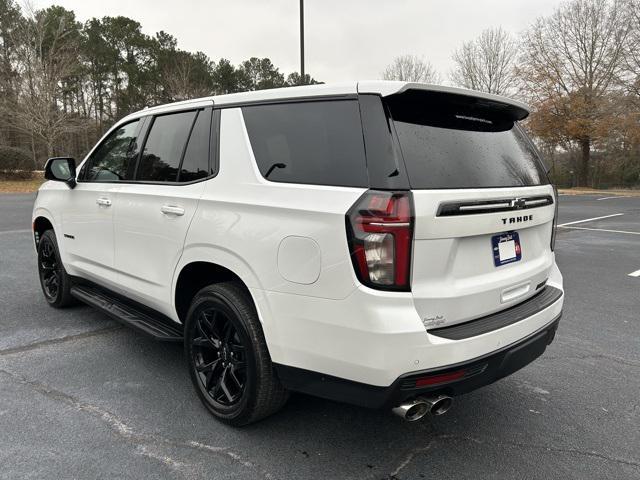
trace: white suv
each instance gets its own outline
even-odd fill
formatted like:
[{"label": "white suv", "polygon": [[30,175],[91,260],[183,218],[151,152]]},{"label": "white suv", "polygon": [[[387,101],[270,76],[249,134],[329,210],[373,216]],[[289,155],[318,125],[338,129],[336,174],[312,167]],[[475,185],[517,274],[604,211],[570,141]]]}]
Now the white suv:
[{"label": "white suv", "polygon": [[46,169],[47,182],[40,189],[33,212],[33,228],[43,293],[53,307],[64,307],[78,299],[159,340],[184,342],[190,376],[203,403],[216,417],[233,425],[249,424],[280,409],[291,390],[374,408],[387,407],[409,420],[446,412],[454,397],[492,382],[519,369],[541,355],[554,336],[562,312],[563,284],[553,253],[557,199],[537,151],[517,122],[529,115],[526,105],[503,97],[452,88],[400,82],[355,82],[230,94],[145,109],[121,120],[101,139],[76,170],[72,158],[49,159]]}]

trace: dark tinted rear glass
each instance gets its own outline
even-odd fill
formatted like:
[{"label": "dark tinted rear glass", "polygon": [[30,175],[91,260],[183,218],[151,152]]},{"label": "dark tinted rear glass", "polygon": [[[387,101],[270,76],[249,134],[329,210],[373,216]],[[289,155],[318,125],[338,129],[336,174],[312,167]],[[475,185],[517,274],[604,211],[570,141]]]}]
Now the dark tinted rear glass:
[{"label": "dark tinted rear glass", "polygon": [[192,111],[158,116],[154,120],[147,138],[136,176],[137,180],[161,182],[176,182],[178,169],[189,133],[194,119],[197,112]]},{"label": "dark tinted rear glass", "polygon": [[180,182],[188,182],[197,180],[209,176],[209,148],[211,125],[211,110],[201,110],[199,113],[190,135],[187,147],[180,172],[179,179]]},{"label": "dark tinted rear glass", "polygon": [[343,100],[339,101],[319,101],[243,107],[243,113],[252,148],[261,174],[270,181],[341,186],[366,187],[368,183],[361,125],[357,101]]},{"label": "dark tinted rear glass", "polygon": [[411,187],[418,189],[510,187],[536,185],[547,183],[547,177],[537,153],[522,130],[518,127],[505,111],[496,111],[476,100],[459,100],[460,96],[425,95],[393,99],[387,101],[399,139]]}]

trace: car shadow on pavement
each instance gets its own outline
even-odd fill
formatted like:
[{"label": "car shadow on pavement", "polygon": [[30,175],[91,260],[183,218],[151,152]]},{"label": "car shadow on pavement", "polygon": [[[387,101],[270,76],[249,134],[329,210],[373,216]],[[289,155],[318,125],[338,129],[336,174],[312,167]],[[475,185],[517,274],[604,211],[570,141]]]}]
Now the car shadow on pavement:
[{"label": "car shadow on pavement", "polygon": [[[150,342],[139,360],[158,376],[163,375],[166,380],[165,387],[173,393],[175,403],[180,405],[180,411],[171,416],[161,415],[167,435],[178,436],[181,441],[193,441],[217,448],[223,446],[262,472],[281,478],[421,478],[443,469],[458,471],[464,478],[470,471],[467,467],[473,464],[476,472],[496,472],[496,462],[501,462],[500,474],[516,477],[523,467],[532,472],[538,467],[540,454],[564,449],[562,443],[554,448],[549,439],[561,439],[567,425],[550,422],[545,410],[552,408],[550,392],[537,385],[543,369],[532,366],[508,378],[470,394],[456,398],[450,412],[440,417],[427,417],[415,423],[406,422],[387,410],[372,410],[294,393],[281,411],[263,421],[241,428],[232,428],[218,422],[199,402],[190,384],[181,346]],[[185,432],[184,420],[198,418],[197,427]],[[500,459],[508,451],[512,457],[508,462]]]}]

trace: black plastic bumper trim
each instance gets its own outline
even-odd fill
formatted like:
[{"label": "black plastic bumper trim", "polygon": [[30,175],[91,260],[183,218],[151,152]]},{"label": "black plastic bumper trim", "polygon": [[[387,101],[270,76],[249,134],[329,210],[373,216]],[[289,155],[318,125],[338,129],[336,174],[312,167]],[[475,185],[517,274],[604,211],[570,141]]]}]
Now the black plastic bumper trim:
[{"label": "black plastic bumper trim", "polygon": [[493,331],[513,324],[523,320],[547,308],[559,300],[563,295],[563,291],[551,286],[547,286],[532,297],[523,302],[496,313],[476,319],[454,325],[427,330],[429,334],[452,340],[460,340],[472,337]]},{"label": "black plastic bumper trim", "polygon": [[[376,386],[281,364],[273,364],[276,372],[285,388],[327,399],[370,408],[391,408],[408,399],[427,393],[439,393],[455,396],[469,392],[494,382],[522,368],[540,356],[553,340],[561,317],[561,313],[557,318],[525,338],[501,349],[471,360],[438,368],[408,373],[399,377],[388,387]],[[411,383],[422,377],[450,373],[463,369],[467,370],[473,374],[445,383],[423,387],[411,387]]]}]

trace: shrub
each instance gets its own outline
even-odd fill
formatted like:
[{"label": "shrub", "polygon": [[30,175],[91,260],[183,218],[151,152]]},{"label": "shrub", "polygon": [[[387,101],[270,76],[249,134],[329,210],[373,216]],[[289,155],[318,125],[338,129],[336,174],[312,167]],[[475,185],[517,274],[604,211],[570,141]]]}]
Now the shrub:
[{"label": "shrub", "polygon": [[30,172],[35,168],[30,153],[27,151],[16,147],[4,146],[0,146],[0,171],[25,170]]}]

